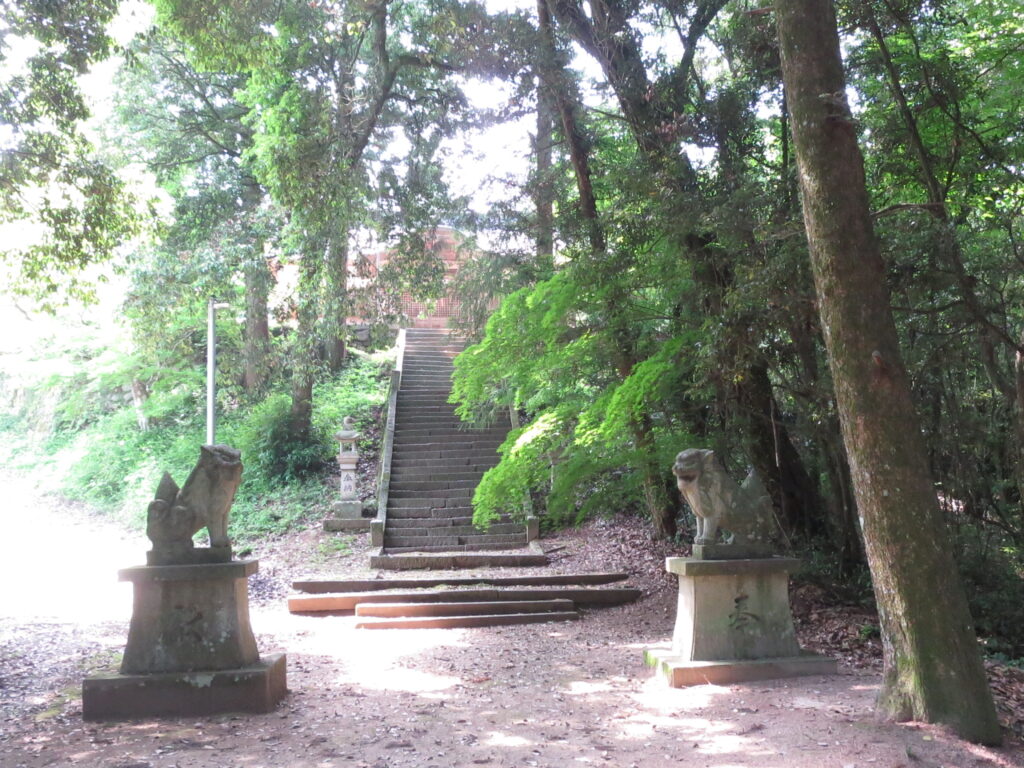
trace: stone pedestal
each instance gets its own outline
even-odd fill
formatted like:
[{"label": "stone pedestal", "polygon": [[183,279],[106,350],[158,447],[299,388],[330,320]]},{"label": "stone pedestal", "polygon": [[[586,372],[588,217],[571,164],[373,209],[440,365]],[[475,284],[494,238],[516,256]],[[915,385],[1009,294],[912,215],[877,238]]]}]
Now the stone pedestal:
[{"label": "stone pedestal", "polygon": [[835,673],[836,667],[834,660],[801,651],[796,640],[788,598],[788,575],[799,563],[797,559],[779,558],[716,560],[689,558],[667,558],[666,570],[679,576],[677,617],[671,648],[656,648],[645,651],[645,661],[664,673],[673,687],[710,683],[725,684],[758,679]]},{"label": "stone pedestal", "polygon": [[134,583],[133,613],[120,674],[90,678],[83,683],[83,714],[86,719],[205,714],[237,710],[257,712],[271,711],[286,692],[286,668],[284,655],[275,655],[261,661],[250,623],[248,603],[247,579],[258,570],[258,560],[210,564],[141,566],[120,570],[119,579]]}]

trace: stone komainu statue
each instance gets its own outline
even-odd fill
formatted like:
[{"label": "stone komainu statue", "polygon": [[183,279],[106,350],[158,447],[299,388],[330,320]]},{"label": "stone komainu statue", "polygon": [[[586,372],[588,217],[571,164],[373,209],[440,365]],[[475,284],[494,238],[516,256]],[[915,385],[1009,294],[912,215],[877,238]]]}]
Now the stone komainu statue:
[{"label": "stone komainu statue", "polygon": [[[191,564],[202,562],[223,562],[231,559],[230,541],[227,536],[228,514],[241,479],[243,469],[239,451],[224,445],[209,445],[201,447],[200,458],[183,487],[179,489],[169,473],[165,473],[158,487],[155,499],[149,504],[147,519],[147,535],[153,543],[153,549],[148,555],[149,565]],[[209,549],[195,549],[191,536],[204,527],[208,529],[211,545]]]},{"label": "stone komainu statue", "polygon": [[719,528],[733,534],[726,540],[726,544],[767,544],[774,527],[771,503],[755,471],[751,470],[742,485],[738,485],[727,473],[712,450],[687,449],[677,455],[673,468],[681,494],[696,516],[697,528],[694,544],[701,545],[714,544]]}]

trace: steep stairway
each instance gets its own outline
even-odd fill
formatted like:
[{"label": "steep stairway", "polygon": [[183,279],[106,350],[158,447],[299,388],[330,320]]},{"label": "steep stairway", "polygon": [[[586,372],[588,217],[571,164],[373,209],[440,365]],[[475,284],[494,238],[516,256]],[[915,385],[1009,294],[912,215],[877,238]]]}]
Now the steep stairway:
[{"label": "steep stairway", "polygon": [[638,599],[642,592],[634,588],[598,586],[626,579],[624,572],[598,574],[558,575],[527,577],[486,577],[357,581],[314,581],[294,582],[293,587],[303,593],[289,598],[289,611],[301,614],[355,614],[357,628],[378,629],[476,627],[574,620],[580,618],[579,607],[596,608],[623,604]]},{"label": "steep stairway", "polygon": [[395,413],[382,552],[371,558],[371,567],[391,569],[545,565],[543,553],[529,549],[528,526],[503,518],[484,531],[473,526],[471,498],[485,471],[498,463],[497,449],[507,435],[507,425],[474,430],[461,422],[448,402],[454,358],[464,347],[463,340],[442,330],[408,329],[406,333]]}]

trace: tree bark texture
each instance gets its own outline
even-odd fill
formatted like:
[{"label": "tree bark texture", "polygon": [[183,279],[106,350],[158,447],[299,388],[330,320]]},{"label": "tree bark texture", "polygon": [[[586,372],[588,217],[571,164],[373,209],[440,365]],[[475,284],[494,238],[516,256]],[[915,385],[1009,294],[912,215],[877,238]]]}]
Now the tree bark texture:
[{"label": "tree bark texture", "polygon": [[[243,385],[247,393],[257,392],[268,377],[267,363],[270,346],[268,299],[271,283],[271,277],[263,252],[263,237],[257,237],[252,244],[252,249],[242,268],[245,294],[244,369]],[[243,182],[243,197],[247,213],[253,214],[260,205],[263,193],[257,181],[249,176]]]},{"label": "tree bark texture", "polygon": [[862,159],[846,99],[835,14],[831,0],[778,0],[775,9],[807,233],[822,324],[882,628],[885,670],[879,711],[896,719],[913,719],[950,724],[965,739],[990,744],[1000,743],[1001,735],[962,587],[956,571],[926,460],[926,452],[901,356],[885,278],[885,269],[871,223]]},{"label": "tree bark texture", "polygon": [[536,256],[538,265],[545,273],[554,267],[554,220],[552,164],[552,150],[554,139],[555,97],[550,86],[544,75],[556,64],[547,60],[552,54],[550,42],[553,38],[551,15],[546,0],[538,0],[537,5],[539,30],[544,42],[539,53],[539,64],[537,68],[537,130],[535,142],[536,166],[536,182],[534,197],[537,217]]},{"label": "tree bark texture", "polygon": [[316,366],[315,351],[317,340],[317,314],[316,287],[319,276],[319,265],[316,257],[306,254],[299,263],[299,298],[297,310],[297,326],[294,345],[290,353],[292,369],[290,419],[290,433],[296,440],[306,440],[311,432],[312,400]]}]

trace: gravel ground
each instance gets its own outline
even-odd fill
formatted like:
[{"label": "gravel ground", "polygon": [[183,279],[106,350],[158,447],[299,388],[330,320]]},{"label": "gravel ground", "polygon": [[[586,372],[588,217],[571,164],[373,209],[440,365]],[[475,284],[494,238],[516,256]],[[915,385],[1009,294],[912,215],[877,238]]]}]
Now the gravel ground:
[{"label": "gravel ground", "polygon": [[[1024,766],[1018,741],[998,751],[966,744],[930,725],[877,723],[871,706],[879,684],[877,641],[860,637],[859,628],[870,616],[826,603],[813,589],[796,590],[794,598],[802,644],[828,651],[840,659],[839,675],[742,685],[668,689],[641,664],[642,649],[670,639],[674,617],[675,587],[662,568],[670,548],[649,543],[640,524],[617,518],[544,539],[552,557],[551,572],[627,570],[646,596],[632,605],[587,612],[578,622],[483,629],[384,631],[355,630],[352,617],[290,616],[282,599],[294,577],[329,576],[370,577],[363,539],[309,530],[268,542],[258,552],[262,572],[252,579],[253,623],[262,652],[287,651],[290,694],[274,713],[85,724],[81,718],[80,683],[86,674],[116,669],[130,613],[130,590],[115,581],[115,569],[140,562],[148,544],[75,507],[36,497],[28,484],[6,478],[4,493],[19,514],[0,547],[0,576],[5,584],[0,617],[0,767],[81,765],[105,768],[216,768],[460,766],[690,766],[781,768],[903,768],[949,766]],[[1000,669],[1011,696],[1019,686]]]}]

